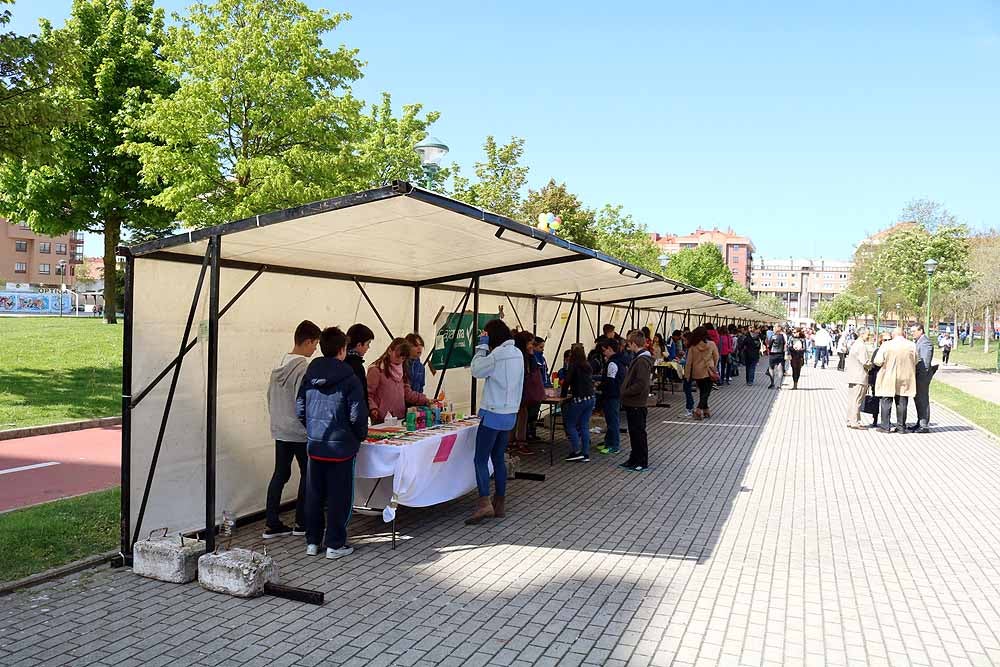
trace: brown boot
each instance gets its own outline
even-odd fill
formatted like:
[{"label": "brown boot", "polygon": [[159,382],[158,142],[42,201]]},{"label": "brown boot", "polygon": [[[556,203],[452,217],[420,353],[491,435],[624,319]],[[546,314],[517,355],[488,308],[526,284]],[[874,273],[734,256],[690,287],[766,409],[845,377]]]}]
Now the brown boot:
[{"label": "brown boot", "polygon": [[494,495],[492,504],[494,517],[499,518],[505,517],[505,496]]},{"label": "brown boot", "polygon": [[477,506],[474,512],[465,522],[466,525],[474,525],[478,524],[484,520],[494,516],[494,510],[489,497],[480,497],[477,502]]}]

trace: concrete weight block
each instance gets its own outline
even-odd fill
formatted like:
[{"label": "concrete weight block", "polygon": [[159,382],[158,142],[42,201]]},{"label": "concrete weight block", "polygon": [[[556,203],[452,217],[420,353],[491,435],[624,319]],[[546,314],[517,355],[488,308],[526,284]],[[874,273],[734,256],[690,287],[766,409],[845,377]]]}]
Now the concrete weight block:
[{"label": "concrete weight block", "polygon": [[160,536],[136,542],[133,552],[133,572],[138,575],[162,581],[178,583],[187,583],[196,580],[199,557],[205,553],[205,541],[177,536]]},{"label": "concrete weight block", "polygon": [[198,563],[198,577],[200,585],[205,589],[244,598],[255,597],[263,594],[265,583],[277,583],[277,568],[272,557],[241,548],[205,554],[200,557]]}]

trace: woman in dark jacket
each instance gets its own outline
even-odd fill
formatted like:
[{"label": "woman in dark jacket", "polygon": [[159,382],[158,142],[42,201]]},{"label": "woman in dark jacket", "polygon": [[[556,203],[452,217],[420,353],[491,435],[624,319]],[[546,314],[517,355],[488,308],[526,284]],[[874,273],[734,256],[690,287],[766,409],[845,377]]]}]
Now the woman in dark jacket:
[{"label": "woman in dark jacket", "polygon": [[566,461],[581,462],[589,462],[590,436],[590,421],[595,405],[595,399],[592,369],[586,357],[582,346],[574,346],[571,351],[571,356],[566,381],[561,387],[561,397],[568,398],[563,410],[564,425],[573,451]]},{"label": "woman in dark jacket", "polygon": [[534,333],[525,331],[521,331],[514,335],[514,343],[524,356],[524,363],[525,373],[522,394],[521,406],[518,412],[511,450],[515,453],[525,456],[535,453],[527,447],[529,415],[535,412],[534,407],[539,404],[544,396],[544,385],[541,375],[541,369],[534,357]]},{"label": "woman in dark jacket", "polygon": [[793,333],[788,345],[788,350],[793,382],[793,389],[797,389],[798,382],[800,377],[801,369],[804,364],[807,346],[805,332],[800,328]]},{"label": "woman in dark jacket", "polygon": [[745,329],[739,339],[739,352],[741,361],[745,367],[746,385],[753,385],[755,380],[755,372],[760,359],[761,344],[755,330],[751,329]]}]

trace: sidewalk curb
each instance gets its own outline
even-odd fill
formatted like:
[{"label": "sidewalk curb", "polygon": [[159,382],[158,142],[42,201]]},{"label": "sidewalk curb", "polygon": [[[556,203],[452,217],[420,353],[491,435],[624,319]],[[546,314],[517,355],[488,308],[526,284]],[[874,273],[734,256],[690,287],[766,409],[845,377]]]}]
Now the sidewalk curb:
[{"label": "sidewalk curb", "polygon": [[0,583],[0,598],[30,587],[85,570],[95,568],[110,562],[119,555],[118,550],[92,556],[60,566],[13,581]]},{"label": "sidewalk curb", "polygon": [[121,417],[107,417],[48,425],[5,430],[0,430],[0,441],[75,431],[94,428],[120,426],[122,422]]}]

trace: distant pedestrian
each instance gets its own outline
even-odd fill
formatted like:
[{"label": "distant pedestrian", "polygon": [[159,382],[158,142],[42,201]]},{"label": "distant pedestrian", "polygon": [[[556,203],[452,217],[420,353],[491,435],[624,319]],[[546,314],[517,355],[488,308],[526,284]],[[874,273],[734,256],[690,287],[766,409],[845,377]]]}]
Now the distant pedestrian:
[{"label": "distant pedestrian", "polygon": [[918,359],[916,366],[916,391],[914,399],[918,420],[916,424],[909,427],[910,431],[921,433],[929,433],[930,404],[929,399],[929,386],[937,367],[932,365],[933,359],[933,347],[921,324],[917,324],[911,327],[911,337],[915,339],[915,345]]},{"label": "distant pedestrian", "polygon": [[849,428],[858,429],[865,428],[860,422],[861,411],[870,387],[868,380],[868,371],[866,367],[871,357],[871,349],[868,344],[869,334],[867,330],[863,328],[858,330],[858,337],[851,345],[847,357],[845,367],[850,395],[847,423]]},{"label": "distant pedestrian", "polygon": [[802,368],[805,362],[805,355],[807,346],[805,333],[800,327],[792,336],[789,342],[789,360],[792,374],[793,384],[792,389],[797,390]]},{"label": "distant pedestrian", "polygon": [[938,345],[941,350],[942,356],[942,362],[947,365],[949,362],[950,355],[954,342],[950,333],[944,331],[938,338]]},{"label": "distant pedestrian", "polygon": [[849,353],[851,345],[851,341],[846,332],[839,334],[836,349],[839,359],[837,369],[839,371],[845,371],[846,365],[846,358]]},{"label": "distant pedestrian", "polygon": [[768,352],[768,375],[770,379],[769,389],[775,388],[780,390],[782,386],[784,374],[784,367],[786,351],[786,341],[783,327],[779,325],[773,331],[767,342],[766,348]]},{"label": "distant pedestrian", "polygon": [[745,368],[745,380],[747,385],[754,385],[756,369],[760,359],[761,349],[761,342],[755,329],[745,329],[740,337],[738,346],[740,358]]},{"label": "distant pedestrian", "polygon": [[830,334],[825,325],[822,325],[815,333],[813,337],[814,357],[814,369],[819,363],[824,370],[828,366],[830,348],[832,340]]},{"label": "distant pedestrian", "polygon": [[[887,433],[906,433],[906,417],[909,398],[916,396],[916,375],[917,353],[915,344],[905,338],[902,328],[897,327],[892,333],[892,339],[879,347],[874,359],[874,364],[880,368],[877,376],[875,392],[880,399],[880,423],[878,430]],[[895,403],[897,422],[895,426],[890,427],[890,413]]]}]

